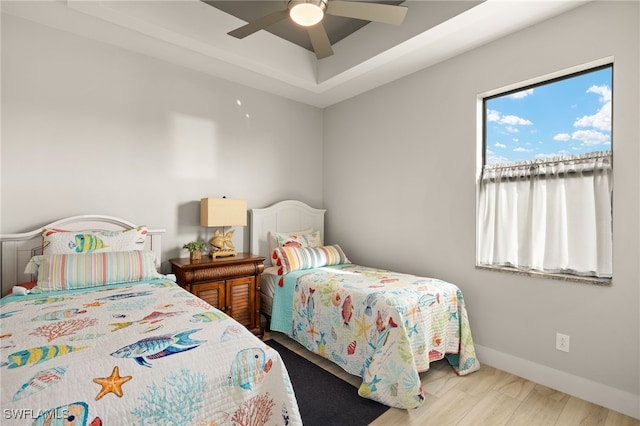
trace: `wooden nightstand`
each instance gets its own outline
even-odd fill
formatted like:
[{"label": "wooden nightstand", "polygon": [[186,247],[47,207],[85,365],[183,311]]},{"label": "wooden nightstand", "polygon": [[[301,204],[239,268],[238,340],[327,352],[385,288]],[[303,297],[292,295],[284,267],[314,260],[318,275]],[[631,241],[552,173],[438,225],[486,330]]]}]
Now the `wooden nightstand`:
[{"label": "wooden nightstand", "polygon": [[239,253],[235,256],[213,259],[207,256],[200,260],[191,260],[187,258],[171,259],[172,271],[177,276],[177,283],[184,288],[213,306],[225,312],[258,336],[263,336],[260,313],[260,277],[264,268],[264,257],[254,256],[248,253]]}]

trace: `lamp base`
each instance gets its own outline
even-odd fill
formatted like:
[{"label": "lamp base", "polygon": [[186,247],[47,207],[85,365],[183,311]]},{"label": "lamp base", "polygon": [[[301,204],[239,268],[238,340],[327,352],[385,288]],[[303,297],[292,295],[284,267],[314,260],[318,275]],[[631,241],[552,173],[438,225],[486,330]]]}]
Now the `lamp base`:
[{"label": "lamp base", "polygon": [[217,257],[228,257],[235,256],[237,255],[237,251],[233,249],[221,249],[219,250],[215,250],[210,253],[212,258],[214,259]]}]

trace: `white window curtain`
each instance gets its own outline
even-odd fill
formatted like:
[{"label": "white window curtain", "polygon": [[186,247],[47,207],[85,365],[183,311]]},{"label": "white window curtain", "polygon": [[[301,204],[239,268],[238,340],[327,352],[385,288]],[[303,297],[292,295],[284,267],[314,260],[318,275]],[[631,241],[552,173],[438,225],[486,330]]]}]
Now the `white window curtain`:
[{"label": "white window curtain", "polygon": [[530,161],[484,167],[479,187],[478,216],[477,261],[479,265],[492,266],[507,266],[525,270],[610,278],[612,274],[612,156],[610,151],[555,158],[551,160]]}]

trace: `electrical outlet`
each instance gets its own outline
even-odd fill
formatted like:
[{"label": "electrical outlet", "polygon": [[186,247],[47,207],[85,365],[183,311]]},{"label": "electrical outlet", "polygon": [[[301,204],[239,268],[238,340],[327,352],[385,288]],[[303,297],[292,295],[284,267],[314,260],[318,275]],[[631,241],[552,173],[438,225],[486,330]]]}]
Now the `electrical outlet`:
[{"label": "electrical outlet", "polygon": [[569,352],[570,350],[570,336],[564,334],[558,333],[556,335],[556,349],[560,351]]}]

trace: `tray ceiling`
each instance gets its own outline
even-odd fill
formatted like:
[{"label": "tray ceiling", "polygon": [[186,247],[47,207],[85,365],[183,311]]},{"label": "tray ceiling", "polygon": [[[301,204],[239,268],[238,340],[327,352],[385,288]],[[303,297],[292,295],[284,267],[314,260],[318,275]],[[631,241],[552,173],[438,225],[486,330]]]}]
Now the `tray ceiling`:
[{"label": "tray ceiling", "polygon": [[121,0],[12,1],[4,0],[0,4],[2,12],[173,63],[318,107],[325,107],[404,76],[586,3],[582,0],[515,1],[495,0],[478,1],[428,0],[386,1],[393,4],[401,3],[409,8],[403,25],[398,26],[334,17],[326,22],[335,55],[317,61],[305,38],[307,32],[298,30],[287,20],[266,31],[260,31],[241,40],[228,36],[227,32],[269,12],[286,8],[285,0],[246,1],[154,0],[131,1]]}]

